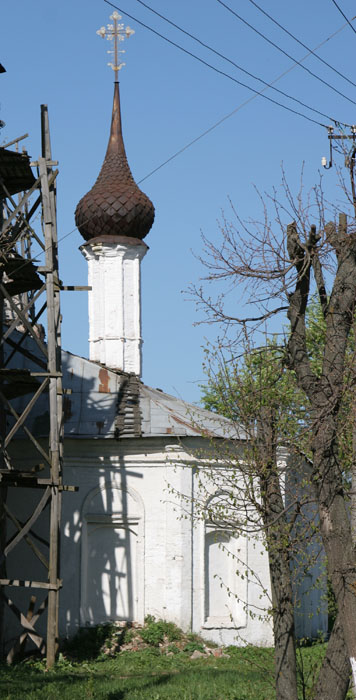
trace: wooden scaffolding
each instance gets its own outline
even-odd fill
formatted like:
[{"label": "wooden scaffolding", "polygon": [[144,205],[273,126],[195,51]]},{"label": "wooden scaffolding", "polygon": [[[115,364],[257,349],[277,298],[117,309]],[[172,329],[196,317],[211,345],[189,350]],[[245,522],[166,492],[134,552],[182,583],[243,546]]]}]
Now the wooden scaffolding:
[{"label": "wooden scaffolding", "polygon": [[[1,324],[0,337],[0,631],[3,652],[9,663],[24,650],[29,639],[46,656],[48,668],[54,664],[58,637],[58,606],[61,583],[59,569],[59,543],[62,482],[62,455],[63,441],[61,347],[60,281],[58,275],[58,256],[56,214],[56,193],[57,163],[52,160],[47,105],[41,105],[42,156],[31,165],[27,154],[8,149],[23,138],[17,139],[0,149],[0,314],[5,323]],[[48,443],[35,436],[29,419],[38,401],[47,400],[49,420]],[[27,445],[37,456],[37,464],[29,471],[16,458],[16,450],[11,450],[20,436],[25,450]],[[4,649],[4,618],[10,611],[17,617],[18,637],[12,640],[11,648]],[[23,555],[24,542],[30,548],[38,566],[38,580],[28,577]],[[31,502],[31,513],[23,516],[20,499],[15,498],[19,490],[30,495],[26,502]],[[39,518],[48,530],[48,536],[39,538],[35,528]],[[47,634],[40,634],[35,624],[47,614]],[[41,233],[36,232],[32,221],[36,212],[41,215]],[[38,320],[43,317],[46,328],[46,342],[41,335]],[[18,589],[31,589],[22,609],[23,594],[19,595]],[[38,261],[32,258],[34,248],[40,251],[43,259]]]}]

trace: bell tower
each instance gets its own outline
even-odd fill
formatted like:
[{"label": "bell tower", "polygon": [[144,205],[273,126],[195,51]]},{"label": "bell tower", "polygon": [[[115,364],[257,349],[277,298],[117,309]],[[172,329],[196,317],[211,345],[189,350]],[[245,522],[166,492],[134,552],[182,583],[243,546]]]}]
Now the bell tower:
[{"label": "bell tower", "polygon": [[75,214],[76,225],[86,242],[80,248],[88,263],[89,305],[89,358],[106,366],[141,376],[142,361],[140,264],[149,247],[142,240],[150,231],[154,218],[154,206],[147,196],[140,190],[134,180],[127,160],[122,133],[121,113],[118,74],[125,64],[119,61],[118,43],[135,32],[119,22],[121,16],[115,11],[111,16],[113,23],[99,29],[97,33],[102,37],[113,41],[113,60],[109,63],[115,74],[113,107],[109,141],[103,164],[98,177],[92,188],[78,203]]}]

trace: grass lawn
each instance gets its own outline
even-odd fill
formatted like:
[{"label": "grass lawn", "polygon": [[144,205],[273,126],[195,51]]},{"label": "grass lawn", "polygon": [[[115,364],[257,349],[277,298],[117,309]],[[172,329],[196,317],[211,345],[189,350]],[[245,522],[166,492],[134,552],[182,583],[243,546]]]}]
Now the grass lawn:
[{"label": "grass lawn", "polygon": [[[156,655],[149,650],[138,652],[123,652],[113,659],[105,659],[92,662],[74,664],[66,662],[59,662],[54,671],[46,672],[29,664],[21,664],[9,669],[2,669],[0,679],[0,696],[2,700],[46,700],[52,699],[72,700],[88,698],[111,700],[132,700],[141,699],[160,700],[164,698],[172,700],[272,700],[274,694],[268,672],[257,670],[251,662],[251,654],[244,652],[226,659],[208,658],[193,660],[182,652],[170,657]],[[268,668],[272,670],[272,657],[269,651],[263,650],[261,654],[252,655]]]},{"label": "grass lawn", "polygon": [[[13,666],[0,666],[0,700],[84,700],[88,698],[105,700],[275,700],[273,658],[273,650],[253,647],[218,649],[193,634],[185,634],[173,624],[147,616],[144,627],[137,626],[119,628],[113,624],[84,629],[64,647],[54,668],[47,672],[44,660],[30,658]],[[325,644],[316,644],[298,652],[300,695],[301,700],[309,700],[311,693],[324,652]],[[191,658],[193,652],[199,658]]]},{"label": "grass lawn", "polygon": [[[159,700],[163,699],[178,700],[271,700],[275,698],[273,687],[273,653],[271,649],[228,648],[229,658],[200,658],[193,661],[185,652],[179,652],[169,657],[162,655],[155,648],[136,652],[124,651],[111,658],[102,658],[95,660],[76,662],[61,657],[53,670],[46,672],[43,662],[37,661],[24,662],[12,667],[0,667],[0,699],[5,700],[47,700],[53,699],[70,700],[93,698],[100,700]],[[322,656],[322,645],[303,650],[303,659],[308,685],[312,684],[315,669]]]}]

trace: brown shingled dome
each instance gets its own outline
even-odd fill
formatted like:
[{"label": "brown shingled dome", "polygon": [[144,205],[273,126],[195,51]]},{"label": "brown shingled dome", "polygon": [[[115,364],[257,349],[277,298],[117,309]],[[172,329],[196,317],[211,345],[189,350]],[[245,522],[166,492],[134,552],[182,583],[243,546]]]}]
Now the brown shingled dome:
[{"label": "brown shingled dome", "polygon": [[126,156],[122,135],[119,90],[118,83],[115,83],[112,119],[110,137],[104,162],[96,182],[92,188],[78,203],[75,213],[75,220],[78,228],[85,240],[104,235],[116,235],[142,239],[147,235],[153,223],[154,217],[154,206],[147,196],[137,186],[132,176]]}]

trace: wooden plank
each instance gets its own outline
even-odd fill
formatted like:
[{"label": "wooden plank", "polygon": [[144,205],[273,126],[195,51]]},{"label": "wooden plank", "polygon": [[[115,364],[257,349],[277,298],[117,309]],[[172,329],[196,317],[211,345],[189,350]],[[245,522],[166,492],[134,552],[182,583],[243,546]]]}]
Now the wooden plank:
[{"label": "wooden plank", "polygon": [[[15,615],[23,628],[27,631],[27,633],[35,644],[40,650],[43,644],[43,638],[35,629],[33,625],[17,607],[11,599],[9,599],[1,590],[1,595],[5,600],[8,606],[12,611]],[[0,578],[0,586],[2,580]]]},{"label": "wooden plank", "polygon": [[36,392],[31,399],[22,413],[19,417],[15,424],[11,429],[7,435],[4,442],[4,446],[2,449],[7,448],[10,442],[16,433],[23,424],[26,419],[37,401],[39,397],[47,387],[49,384],[50,380],[47,376],[40,385]]},{"label": "wooden plank", "polygon": [[[25,535],[25,540],[28,545],[37,557],[45,567],[48,571],[49,565],[48,561],[45,556],[33,541],[29,535]],[[21,531],[22,527],[21,523],[17,519],[11,512],[5,503],[4,508],[7,516],[14,524],[18,531]]]},{"label": "wooden plank", "polygon": [[[13,470],[8,470],[6,474],[2,474],[0,480],[2,486],[7,487],[16,487],[36,489],[43,489],[47,486],[53,485],[50,479],[46,480],[39,479],[33,475],[26,477],[22,477],[17,475],[13,475]],[[48,483],[43,483],[45,481]]]},{"label": "wooden plank", "polygon": [[7,148],[16,143],[16,144],[20,141],[28,137],[29,135],[30,134],[26,133],[25,134],[21,136],[16,138],[2,146],[1,147],[6,149]]},{"label": "wooden plank", "polygon": [[61,285],[60,288],[63,291],[91,291],[92,289],[92,287],[90,286],[78,285],[75,286],[71,285]]},{"label": "wooden plank", "polygon": [[[27,436],[28,436],[39,452],[45,459],[50,466],[52,464],[51,460],[49,456],[45,451],[40,444],[32,434],[28,428],[24,424],[23,429]],[[16,420],[20,417],[15,410],[11,404],[7,399],[1,391],[0,393],[0,398],[3,404],[7,407],[10,412],[15,418]],[[1,448],[0,451],[1,454]]]},{"label": "wooden plank", "polygon": [[42,353],[47,358],[48,354],[47,349],[40,339],[39,339],[30,323],[8,293],[4,285],[0,283],[0,290],[7,300],[14,311],[22,322],[29,334],[35,341]]},{"label": "wooden plank", "polygon": [[[48,368],[50,374],[60,371],[61,359],[61,340],[60,336],[61,320],[59,300],[59,292],[60,282],[58,276],[58,245],[56,221],[56,207],[55,184],[50,188],[48,181],[49,168],[47,163],[52,157],[49,133],[48,112],[46,106],[41,106],[42,132],[42,153],[43,157],[39,159],[39,170],[41,178],[41,184],[46,258],[45,265],[51,271],[46,274],[47,308]],[[49,387],[50,431],[50,451],[52,459],[51,476],[54,481],[61,480],[61,463],[62,447],[59,439],[62,426],[62,378],[51,377]],[[57,581],[59,568],[59,530],[61,495],[58,488],[52,488],[50,523],[49,582],[53,584]],[[58,617],[59,597],[58,590],[52,589],[48,594],[47,641],[47,667],[54,665],[58,636]]]},{"label": "wooden plank", "polygon": [[[27,613],[26,618],[32,625],[35,625],[40,616],[46,608],[48,603],[48,597],[46,597],[39,607],[36,613],[34,615],[34,608],[36,600],[36,596],[31,596],[29,609]],[[24,648],[25,642],[28,636],[30,636],[27,631],[22,633],[18,639],[15,644],[9,652],[6,659],[8,664],[12,663],[19,652],[20,654]],[[40,649],[41,653],[44,653],[45,645],[43,639],[43,643]]]},{"label": "wooden plank", "polygon": [[[28,200],[34,191],[39,187],[40,183],[40,177],[38,177],[33,185],[25,194],[22,198],[21,201],[10,214],[3,224],[2,229],[0,233],[0,236],[3,237],[9,229],[12,219],[22,212],[24,205]],[[9,199],[13,199],[10,196]]]},{"label": "wooden plank", "polygon": [[[35,303],[39,297],[45,290],[45,284],[43,284],[41,288],[35,294],[27,305],[23,309],[23,313],[27,313],[29,310]],[[16,327],[18,324],[18,319],[15,319],[9,327],[8,327],[1,340],[1,343],[3,343]],[[35,319],[31,323],[32,327],[35,324],[45,307],[43,304],[41,311],[37,313]],[[25,333],[22,337],[21,342],[25,339]]]},{"label": "wooden plank", "polygon": [[17,534],[10,541],[6,546],[4,550],[4,556],[7,557],[7,556],[29,531],[40,515],[47,504],[48,500],[51,495],[51,489],[48,485],[38,504],[31,516],[28,519],[25,524]]},{"label": "wooden plank", "polygon": [[[62,586],[62,581],[60,580],[53,584],[48,582],[32,580],[10,579],[0,578],[0,586],[18,587],[25,588],[34,588],[43,589],[51,591],[55,591],[59,590]],[[23,615],[21,612],[20,614],[22,617]]]},{"label": "wooden plank", "polygon": [[[36,233],[29,223],[29,217],[23,215],[22,210],[29,194],[35,185],[23,196],[21,201],[18,206],[17,206],[0,177],[0,182],[4,190],[7,197],[15,208],[11,215],[11,217],[20,206],[20,211],[19,216],[21,221],[15,224],[11,236],[7,236],[7,245],[3,247],[3,254],[7,254],[11,249],[22,234],[23,229],[27,229],[31,234],[35,238],[42,248],[44,250],[43,242],[38,238]],[[58,173],[58,169],[51,174],[51,179],[54,181]],[[6,221],[0,233],[0,236],[5,235],[4,226],[9,220],[10,216]],[[8,206],[6,210],[10,211]]]},{"label": "wooden plank", "polygon": [[21,342],[15,343],[11,338],[7,338],[6,341],[11,347],[18,351],[24,356],[45,370],[47,369],[47,364],[42,360],[28,350],[24,348],[20,348]]}]

